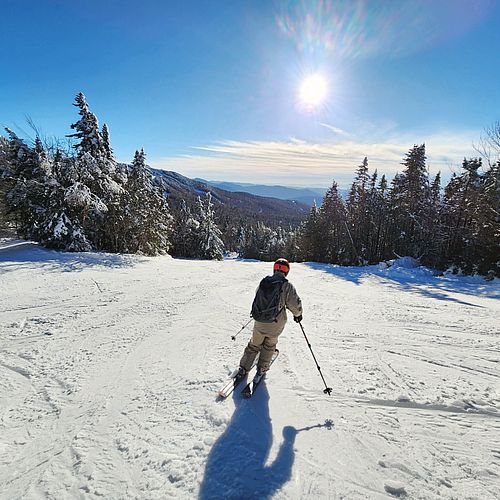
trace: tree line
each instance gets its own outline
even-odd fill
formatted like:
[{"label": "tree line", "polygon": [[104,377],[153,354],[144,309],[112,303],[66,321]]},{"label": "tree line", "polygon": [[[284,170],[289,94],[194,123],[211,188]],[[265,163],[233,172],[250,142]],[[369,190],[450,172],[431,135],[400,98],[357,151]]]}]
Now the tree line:
[{"label": "tree line", "polygon": [[425,145],[414,145],[402,161],[403,169],[389,184],[384,174],[378,179],[377,170],[370,175],[366,157],[357,170],[346,201],[342,200],[334,181],[319,207],[313,206],[308,218],[299,232],[297,259],[348,265],[373,264],[400,256],[413,256],[424,264],[440,269],[450,269],[460,272],[499,276],[500,246],[500,161],[497,156],[500,151],[500,124],[488,130],[483,144],[496,148],[497,161],[491,161],[491,156],[486,156],[487,166],[481,158],[464,159],[461,172],[454,174],[442,191],[439,172],[432,180],[429,176],[426,164]]},{"label": "tree line", "polygon": [[38,136],[30,144],[7,128],[7,137],[0,137],[0,235],[15,232],[18,236],[37,241],[50,248],[68,251],[87,251],[91,250],[152,255],[168,252],[174,256],[222,260],[225,251],[236,252],[240,257],[270,260],[283,256],[298,261],[313,261],[345,265],[361,265],[381,262],[399,256],[410,255],[435,268],[499,276],[500,208],[500,124],[496,123],[486,131],[481,143],[481,156],[464,160],[461,169],[442,189],[440,174],[431,179],[427,170],[425,145],[414,145],[402,161],[402,171],[389,182],[383,174],[379,179],[377,171],[370,173],[367,157],[358,166],[347,198],[343,199],[334,180],[319,206],[314,205],[305,221],[299,226],[254,218],[214,202],[210,193],[169,200],[168,190],[146,165],[144,150],[137,150],[130,166],[115,161],[107,125],[100,127],[83,94],[79,93],[74,100],[80,117],[72,126],[71,146],[64,148],[57,144],[45,145]]},{"label": "tree line", "polygon": [[74,104],[78,109],[79,119],[70,126],[74,133],[67,135],[74,143],[67,149],[54,145],[44,145],[38,135],[31,145],[7,128],[7,137],[0,137],[0,235],[15,232],[18,236],[36,241],[50,248],[68,251],[87,251],[94,250],[121,253],[137,253],[153,255],[169,252],[179,255],[222,260],[224,249],[221,233],[215,221],[211,196],[199,199],[195,210],[185,209],[181,219],[173,218],[166,194],[145,163],[145,152],[141,149],[136,152],[131,165],[118,164],[114,157],[108,128],[105,124],[100,128],[96,117],[90,110],[84,94],[78,93]]}]

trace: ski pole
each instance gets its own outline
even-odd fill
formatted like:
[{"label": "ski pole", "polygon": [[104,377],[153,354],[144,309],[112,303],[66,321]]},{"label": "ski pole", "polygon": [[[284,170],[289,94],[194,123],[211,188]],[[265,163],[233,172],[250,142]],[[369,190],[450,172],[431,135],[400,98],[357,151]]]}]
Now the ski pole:
[{"label": "ski pole", "polygon": [[317,368],[320,374],[322,379],[325,386],[325,389],[322,391],[326,394],[331,395],[332,390],[333,389],[328,387],[324,378],[313,351],[310,343],[307,337],[301,322],[299,322],[302,332],[305,338],[307,344],[311,352]]},{"label": "ski pole", "polygon": [[244,330],[253,319],[252,317],[236,334],[231,336],[231,339],[234,341],[239,334]]}]

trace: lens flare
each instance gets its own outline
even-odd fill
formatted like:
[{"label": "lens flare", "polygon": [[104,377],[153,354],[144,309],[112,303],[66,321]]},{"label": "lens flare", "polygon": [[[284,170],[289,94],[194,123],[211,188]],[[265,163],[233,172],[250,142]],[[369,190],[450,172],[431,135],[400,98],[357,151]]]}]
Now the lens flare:
[{"label": "lens flare", "polygon": [[378,55],[399,56],[412,54],[447,40],[455,39],[472,30],[497,6],[498,1],[490,0],[442,0],[438,2],[429,0],[382,1],[368,0],[295,0],[279,2],[280,7],[276,16],[276,21],[279,31],[293,43],[298,52],[302,54],[327,54],[338,59],[353,59]]},{"label": "lens flare", "polygon": [[313,74],[304,79],[299,88],[299,102],[308,108],[316,108],[324,102],[327,96],[328,88],[326,79],[321,74]]}]

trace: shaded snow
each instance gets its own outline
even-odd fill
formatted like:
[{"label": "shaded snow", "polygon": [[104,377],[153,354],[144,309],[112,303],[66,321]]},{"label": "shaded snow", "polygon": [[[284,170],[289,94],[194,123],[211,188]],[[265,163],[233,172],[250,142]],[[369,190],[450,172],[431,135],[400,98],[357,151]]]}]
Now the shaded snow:
[{"label": "shaded snow", "polygon": [[242,400],[237,393],[227,401],[216,402],[216,392],[236,365],[249,334],[244,332],[233,343],[230,337],[246,323],[256,284],[270,269],[270,264],[235,259],[218,262],[96,254],[64,254],[27,246],[0,252],[0,498],[270,498],[285,499],[350,498],[500,498],[500,438],[499,281],[436,275],[425,268],[403,266],[348,268],[311,263],[293,264],[289,277],[304,300],[304,326],[327,381],[334,391],[330,398],[322,393],[322,383],[298,326],[290,320],[279,342],[281,355],[252,400]]}]

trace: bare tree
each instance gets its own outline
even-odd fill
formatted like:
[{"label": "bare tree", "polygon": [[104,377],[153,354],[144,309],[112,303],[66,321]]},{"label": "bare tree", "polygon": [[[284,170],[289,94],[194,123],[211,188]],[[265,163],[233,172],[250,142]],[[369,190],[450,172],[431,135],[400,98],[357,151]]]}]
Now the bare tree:
[{"label": "bare tree", "polygon": [[500,121],[495,121],[494,123],[484,129],[484,130],[480,137],[478,145],[473,144],[474,149],[485,159],[490,167],[497,161],[500,160]]}]

